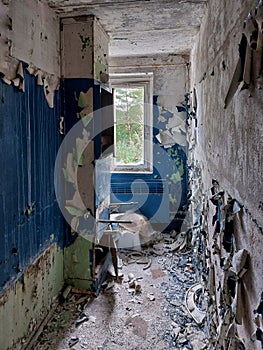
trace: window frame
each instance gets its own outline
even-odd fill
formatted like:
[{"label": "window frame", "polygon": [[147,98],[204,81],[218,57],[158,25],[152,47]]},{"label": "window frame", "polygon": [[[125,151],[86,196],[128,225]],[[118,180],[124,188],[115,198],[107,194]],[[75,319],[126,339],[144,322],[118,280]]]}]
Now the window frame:
[{"label": "window frame", "polygon": [[[124,88],[131,87],[129,88],[144,87],[144,147],[143,164],[137,164],[139,165],[131,164],[126,164],[124,165],[116,164],[116,158],[114,158],[113,173],[153,173],[153,73],[128,73],[124,74],[120,73],[118,74],[110,74],[110,85],[112,89],[117,88]],[[115,106],[114,109],[114,140],[116,140],[116,123]],[[114,155],[115,153],[116,143],[114,143]]]}]

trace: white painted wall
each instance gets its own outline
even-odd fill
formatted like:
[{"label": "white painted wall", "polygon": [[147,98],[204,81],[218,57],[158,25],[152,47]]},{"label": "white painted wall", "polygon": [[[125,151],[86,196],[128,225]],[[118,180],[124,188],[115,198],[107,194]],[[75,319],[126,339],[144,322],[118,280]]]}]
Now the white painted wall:
[{"label": "white painted wall", "polygon": [[44,2],[31,0],[13,0],[9,2],[6,0],[7,6],[0,2],[0,29],[1,33],[0,40],[0,71],[4,73],[7,77],[12,78],[15,76],[15,72],[16,60],[20,60],[32,65],[47,73],[59,76],[60,72],[59,59],[60,61],[59,46],[59,21],[56,15]]}]

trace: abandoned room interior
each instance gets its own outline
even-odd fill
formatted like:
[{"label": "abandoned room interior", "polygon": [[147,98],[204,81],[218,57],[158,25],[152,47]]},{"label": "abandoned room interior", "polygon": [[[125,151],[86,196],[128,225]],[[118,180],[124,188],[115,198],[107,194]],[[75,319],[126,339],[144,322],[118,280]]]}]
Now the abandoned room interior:
[{"label": "abandoned room interior", "polygon": [[0,0],[0,98],[1,188],[0,209],[2,220],[0,254],[0,350],[17,349],[76,349],[100,350],[104,349],[263,350],[263,193],[262,189],[263,153],[263,0]]}]

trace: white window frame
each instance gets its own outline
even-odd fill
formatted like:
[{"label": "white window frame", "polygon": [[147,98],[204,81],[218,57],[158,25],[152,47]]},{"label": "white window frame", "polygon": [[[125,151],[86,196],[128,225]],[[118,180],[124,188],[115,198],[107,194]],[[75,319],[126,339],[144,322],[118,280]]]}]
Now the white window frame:
[{"label": "white window frame", "polygon": [[[110,74],[110,87],[112,88],[143,87],[144,89],[144,151],[143,164],[138,165],[128,164],[124,165],[116,164],[116,158],[114,161],[114,166],[113,172],[120,173],[153,173],[153,99],[153,73],[128,73],[124,74],[120,73]],[[114,134],[116,131],[116,116],[114,112]],[[114,139],[116,140],[116,135],[114,135]]]}]

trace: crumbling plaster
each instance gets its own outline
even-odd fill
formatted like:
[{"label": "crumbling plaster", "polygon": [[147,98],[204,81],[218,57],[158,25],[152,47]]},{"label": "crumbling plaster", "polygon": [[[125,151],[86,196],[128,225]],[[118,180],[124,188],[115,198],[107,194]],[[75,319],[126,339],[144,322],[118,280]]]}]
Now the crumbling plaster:
[{"label": "crumbling plaster", "polygon": [[52,244],[49,248],[34,261],[24,272],[23,276],[12,285],[12,287],[5,291],[0,298],[0,319],[1,349],[27,349],[27,344],[38,328],[43,320],[48,314],[49,310],[55,306],[57,301],[57,296],[63,286],[63,250],[58,248],[56,244]]},{"label": "crumbling plaster", "polygon": [[[11,109],[24,99],[28,98],[27,106],[31,106],[31,102],[38,97],[37,93],[38,87],[34,91],[33,95],[27,74],[35,75],[36,84],[42,86],[49,108],[54,106],[54,92],[58,87],[58,80],[60,76],[59,33],[59,21],[56,15],[43,1],[24,0],[0,1],[0,70],[3,83],[15,86],[5,86],[1,102],[3,106],[1,117],[3,126],[7,125],[7,118],[13,120],[13,126],[10,130],[10,139],[15,138],[15,143],[21,141],[15,131],[23,129],[23,122],[16,128],[19,116],[24,116],[19,120],[28,121],[31,117],[30,108],[23,111],[23,101],[17,114],[10,114]],[[11,276],[1,291],[0,306],[0,319],[1,349],[27,348],[27,342],[38,328],[49,311],[55,304],[55,299],[63,286],[63,251],[55,243],[49,245],[44,251],[40,248],[37,253],[41,254],[37,258],[31,246],[27,247],[31,253],[29,265],[23,268],[17,267],[17,276]],[[14,229],[15,233],[5,227],[3,233],[5,239],[12,241],[15,237],[22,242],[28,237],[20,238],[19,233],[19,226],[14,218]],[[38,109],[34,115],[35,119],[39,123],[36,129],[44,126],[41,122],[41,112],[45,107],[40,97],[36,102]],[[13,161],[13,169],[19,168],[18,158],[23,166],[27,165],[24,155],[22,142],[19,152]],[[8,98],[9,94],[4,94],[5,88],[18,94],[11,104]],[[41,236],[36,229],[33,238],[29,228],[27,233],[34,242]],[[2,185],[8,188],[12,180],[6,178],[3,172]],[[14,253],[21,259],[20,263],[23,265],[22,248]],[[25,213],[29,216],[33,209],[30,201]],[[13,253],[6,248],[6,267],[9,261],[9,256]],[[33,158],[35,148],[31,144],[30,154]],[[37,132],[31,125],[31,136]],[[50,234],[50,240],[54,240],[54,234]],[[29,181],[29,186],[34,186],[33,181]],[[43,192],[38,203],[44,198]],[[45,149],[40,148],[46,156]],[[30,143],[33,138],[28,137]],[[21,172],[17,174],[22,178]],[[37,154],[42,157],[42,152]],[[51,187],[46,191],[52,191]],[[4,247],[8,246],[5,241]],[[52,118],[50,125],[54,122]],[[17,201],[19,204],[19,193]]]},{"label": "crumbling plaster", "polygon": [[164,107],[169,109],[170,107],[185,101],[184,100],[184,93],[188,90],[189,78],[188,73],[189,55],[163,54],[156,54],[158,55],[130,57],[110,57],[109,64],[110,73],[129,73],[152,72],[154,77],[153,84],[153,95],[158,96],[166,96],[170,102],[166,102],[170,105],[165,105]]},{"label": "crumbling plaster", "polygon": [[193,44],[195,35],[198,31],[206,5],[206,0],[200,0],[191,1],[187,0],[162,0],[161,4],[159,0],[142,1],[124,0],[91,1],[55,0],[49,0],[48,3],[56,12],[60,17],[94,15],[98,18],[103,28],[108,34],[110,38],[110,56],[115,57],[124,57],[170,53],[189,53],[190,49]]},{"label": "crumbling plaster", "polygon": [[[220,241],[221,233],[215,233],[215,227],[212,223],[212,218],[215,213],[216,207],[210,202],[212,179],[217,179],[221,189],[225,191],[223,206],[229,196],[237,199],[241,206],[241,211],[234,216],[234,248],[235,252],[245,249],[250,253],[249,269],[243,278],[245,293],[242,297],[242,307],[243,323],[237,326],[239,338],[243,339],[247,349],[261,349],[260,341],[251,341],[252,334],[256,329],[254,312],[260,300],[260,295],[263,289],[262,278],[263,265],[262,260],[262,163],[263,159],[262,154],[262,103],[263,91],[255,81],[249,88],[236,92],[228,106],[224,107],[224,103],[237,63],[239,55],[239,46],[243,29],[243,23],[250,11],[254,11],[258,1],[238,1],[232,2],[211,0],[198,37],[191,56],[191,90],[196,92],[197,101],[192,103],[196,106],[197,128],[193,122],[190,129],[191,135],[189,165],[191,169],[191,181],[193,217],[197,219],[202,213],[203,221],[208,232],[208,249],[211,254],[211,265],[215,270],[215,284],[214,289],[217,306],[218,326],[223,317],[219,316],[220,304],[220,294],[224,288],[223,284],[225,272],[220,263],[221,258],[230,258],[221,245]],[[216,241],[219,245],[219,252],[214,245]],[[216,337],[220,337],[220,326]]]},{"label": "crumbling plaster", "polygon": [[[231,11],[225,10],[212,1],[208,16],[211,20],[206,20],[202,26],[199,38],[191,56],[192,68],[192,87],[196,89],[197,99],[197,116],[198,122],[195,158],[209,162],[210,173],[207,177],[207,181],[213,173],[216,178],[220,176],[220,185],[228,189],[230,193],[253,211],[255,218],[262,222],[262,211],[259,207],[262,196],[260,184],[262,176],[262,155],[260,151],[262,147],[262,124],[261,120],[262,110],[262,89],[256,89],[252,87],[252,91],[247,89],[236,93],[229,106],[224,110],[224,102],[238,59],[238,48],[242,33],[244,20],[250,10],[256,5],[256,1],[250,1],[250,6],[244,6],[242,1],[237,2],[236,8]],[[218,21],[225,35],[225,40],[212,39],[211,31],[216,39],[218,25]],[[209,48],[213,41],[217,43],[211,55],[204,48],[207,42]],[[226,19],[230,13],[236,13],[236,18],[240,18],[234,23]],[[210,181],[205,187],[211,187]],[[229,28],[221,23],[229,24]],[[213,16],[218,20],[212,21]]]},{"label": "crumbling plaster", "polygon": [[0,27],[1,31],[0,42],[0,71],[10,79],[15,77],[17,62],[21,61],[34,66],[44,72],[60,76],[60,66],[59,21],[57,16],[53,10],[43,2],[39,1],[27,0],[22,1],[16,0],[10,1],[2,1],[0,4]]},{"label": "crumbling plaster", "polygon": [[[153,91],[155,107],[153,119],[154,133],[154,145],[153,167],[158,169],[161,165],[164,170],[170,164],[171,168],[167,171],[166,178],[168,181],[169,191],[169,197],[170,219],[178,214],[178,208],[180,203],[185,202],[186,195],[184,190],[183,183],[187,175],[183,164],[185,159],[186,133],[185,127],[186,113],[177,111],[177,106],[185,102],[185,94],[189,87],[189,73],[188,68],[189,56],[185,55],[165,54],[161,55],[130,57],[112,57],[109,62],[110,74],[125,73],[153,72]],[[163,147],[166,151],[166,157],[163,157],[159,147]],[[173,223],[168,227],[173,227]],[[176,148],[179,146],[180,151]]]}]

